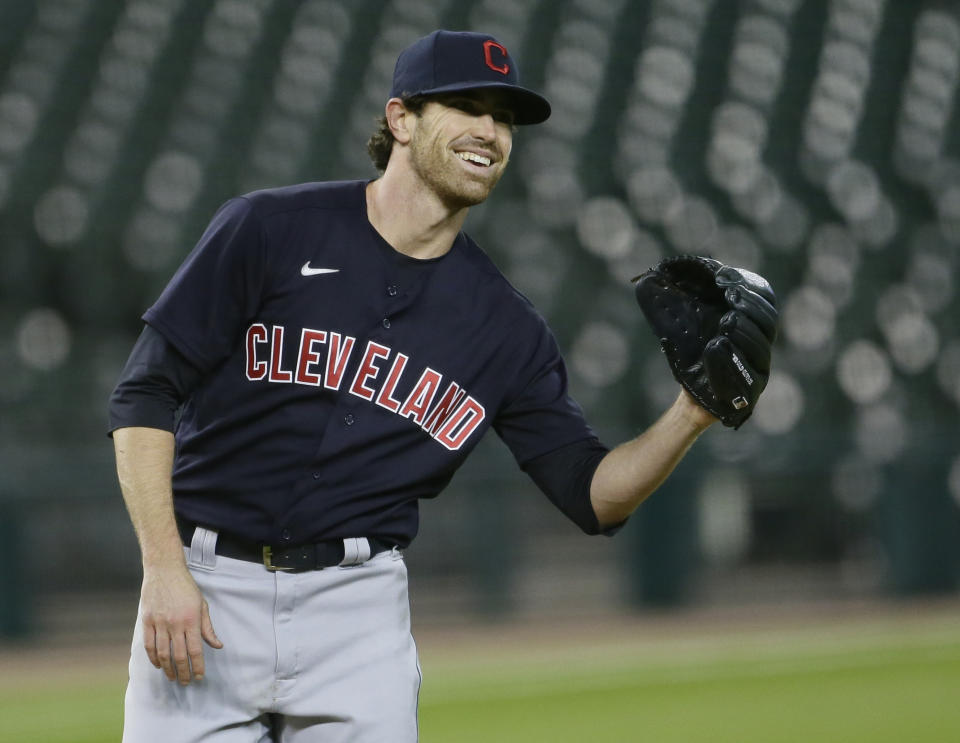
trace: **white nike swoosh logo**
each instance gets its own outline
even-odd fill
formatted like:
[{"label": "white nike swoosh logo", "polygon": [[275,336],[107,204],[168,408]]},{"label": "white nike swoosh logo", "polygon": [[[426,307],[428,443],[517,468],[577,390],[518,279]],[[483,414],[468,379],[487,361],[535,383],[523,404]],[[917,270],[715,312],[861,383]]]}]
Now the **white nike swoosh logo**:
[{"label": "white nike swoosh logo", "polygon": [[321,274],[326,274],[339,272],[340,269],[330,268],[312,268],[309,261],[302,266],[301,271],[301,276],[311,276]]}]

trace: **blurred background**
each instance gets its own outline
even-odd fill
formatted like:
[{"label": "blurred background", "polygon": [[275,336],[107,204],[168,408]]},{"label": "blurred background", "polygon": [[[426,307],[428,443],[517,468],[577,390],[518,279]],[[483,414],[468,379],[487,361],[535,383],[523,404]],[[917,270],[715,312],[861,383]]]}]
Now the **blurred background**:
[{"label": "blurred background", "polygon": [[783,317],[773,376],[752,420],[738,431],[714,427],[616,539],[585,538],[541,497],[492,433],[442,497],[423,504],[421,534],[408,553],[415,621],[456,624],[467,620],[639,612],[684,607],[957,596],[960,580],[960,303],[957,284],[960,237],[960,128],[955,104],[960,70],[960,12],[956,3],[913,0],[15,0],[0,2],[0,638],[12,640],[66,633],[81,640],[130,630],[140,584],[139,552],[116,483],[105,412],[107,398],[140,327],[140,315],[152,303],[220,203],[238,193],[301,181],[374,177],[364,144],[383,108],[398,50],[437,27],[490,31],[518,58],[522,82],[545,93],[555,108],[548,123],[517,132],[512,166],[490,201],[470,214],[469,231],[550,321],[566,354],[573,391],[602,439],[611,445],[649,426],[678,390],[633,299],[630,278],[668,254],[694,252],[761,272],[776,288]]}]

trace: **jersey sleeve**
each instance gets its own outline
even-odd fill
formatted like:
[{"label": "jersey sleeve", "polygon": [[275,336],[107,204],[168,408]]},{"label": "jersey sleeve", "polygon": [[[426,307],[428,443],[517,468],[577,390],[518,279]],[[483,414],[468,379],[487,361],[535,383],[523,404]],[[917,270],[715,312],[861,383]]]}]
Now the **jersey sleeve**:
[{"label": "jersey sleeve", "polygon": [[553,334],[540,318],[536,335],[519,378],[520,388],[498,412],[492,426],[508,447],[521,467],[531,460],[571,443],[585,439],[596,439],[596,435],[586,422],[581,408],[569,395],[566,367]]},{"label": "jersey sleeve", "polygon": [[540,317],[537,340],[527,358],[520,391],[499,412],[493,424],[495,430],[511,450],[518,463],[554,505],[587,534],[612,534],[616,531],[601,531],[590,498],[590,486],[594,471],[608,450],[599,440],[585,420],[582,410],[569,394],[566,368],[553,334]]},{"label": "jersey sleeve", "polygon": [[176,272],[154,305],[143,315],[143,319],[162,334],[173,346],[201,371],[210,370],[231,353],[243,332],[246,321],[254,315],[261,300],[266,267],[266,244],[261,223],[248,201],[241,197],[228,202],[217,212],[199,241]]},{"label": "jersey sleeve", "polygon": [[584,439],[560,448],[529,461],[524,467],[525,471],[552,503],[585,533],[589,535],[603,534],[611,537],[623,525],[617,525],[613,529],[601,530],[590,496],[590,489],[594,473],[609,450],[596,439]]},{"label": "jersey sleeve", "polygon": [[154,428],[174,432],[177,410],[200,381],[200,373],[158,332],[147,324],[143,329],[121,373],[120,378],[110,398],[108,407],[109,423],[108,435],[118,428],[134,426]]}]

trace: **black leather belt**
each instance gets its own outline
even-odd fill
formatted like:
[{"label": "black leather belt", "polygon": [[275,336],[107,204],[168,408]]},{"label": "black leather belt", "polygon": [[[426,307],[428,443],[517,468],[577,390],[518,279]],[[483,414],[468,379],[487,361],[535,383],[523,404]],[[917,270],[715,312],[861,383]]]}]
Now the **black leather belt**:
[{"label": "black leather belt", "polygon": [[[223,532],[218,532],[215,550],[216,555],[263,564],[270,571],[299,572],[322,569],[347,564],[357,564],[363,561],[357,559],[344,563],[346,552],[345,542],[355,540],[328,540],[310,544],[279,548],[272,546],[240,539]],[[177,524],[183,544],[187,547],[191,546],[195,528],[202,525],[193,523],[177,516]],[[366,538],[370,551],[367,559],[379,553],[393,549],[394,546],[376,538]]]}]

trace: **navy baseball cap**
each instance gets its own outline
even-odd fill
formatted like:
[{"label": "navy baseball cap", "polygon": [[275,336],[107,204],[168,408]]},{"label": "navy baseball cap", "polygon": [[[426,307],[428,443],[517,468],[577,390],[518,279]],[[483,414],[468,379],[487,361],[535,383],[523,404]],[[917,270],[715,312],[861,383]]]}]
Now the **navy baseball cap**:
[{"label": "navy baseball cap", "polygon": [[439,94],[458,91],[491,88],[503,91],[507,104],[514,114],[514,123],[520,125],[541,123],[547,119],[551,112],[550,104],[543,96],[519,85],[517,65],[504,46],[493,37],[487,34],[438,30],[418,40],[401,52],[396,63],[390,97]]}]

